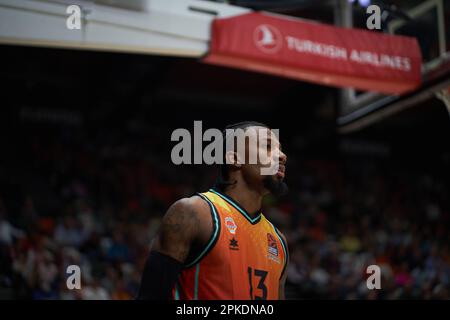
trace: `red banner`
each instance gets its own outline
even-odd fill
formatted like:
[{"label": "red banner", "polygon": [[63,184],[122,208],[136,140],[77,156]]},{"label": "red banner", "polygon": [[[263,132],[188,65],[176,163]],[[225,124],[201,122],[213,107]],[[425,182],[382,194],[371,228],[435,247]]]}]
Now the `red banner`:
[{"label": "red banner", "polygon": [[273,74],[326,85],[341,87],[353,87],[357,89],[375,91],[388,94],[401,94],[416,88],[421,84],[421,51],[415,38],[382,34],[377,32],[357,29],[349,29],[265,13],[250,13],[234,17],[214,20],[212,26],[210,53],[204,58],[204,62]]}]

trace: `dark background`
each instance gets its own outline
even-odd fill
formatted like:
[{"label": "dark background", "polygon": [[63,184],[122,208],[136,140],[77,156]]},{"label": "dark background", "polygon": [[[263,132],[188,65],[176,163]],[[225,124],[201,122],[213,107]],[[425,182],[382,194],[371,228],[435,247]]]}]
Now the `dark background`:
[{"label": "dark background", "polygon": [[[263,211],[287,236],[291,257],[288,273],[287,297],[314,299],[441,299],[450,297],[449,196],[450,172],[449,115],[442,102],[432,99],[351,134],[338,134],[335,121],[338,111],[338,90],[259,74],[207,65],[193,59],[188,59],[69,50],[1,46],[0,84],[2,101],[0,115],[0,234],[1,238],[0,293],[2,298],[67,299],[131,299],[136,292],[149,244],[165,211],[175,199],[206,189],[214,183],[216,167],[196,165],[174,166],[170,159],[172,131],[177,128],[192,129],[194,120],[202,120],[204,129],[211,127],[222,129],[227,124],[247,120],[260,121],[280,130],[281,143],[288,156],[287,179],[291,192],[281,199],[267,198]],[[80,264],[83,276],[83,290],[73,292],[65,289],[65,267],[70,264]],[[382,290],[368,291],[365,287],[365,266],[376,263],[383,268]]]}]

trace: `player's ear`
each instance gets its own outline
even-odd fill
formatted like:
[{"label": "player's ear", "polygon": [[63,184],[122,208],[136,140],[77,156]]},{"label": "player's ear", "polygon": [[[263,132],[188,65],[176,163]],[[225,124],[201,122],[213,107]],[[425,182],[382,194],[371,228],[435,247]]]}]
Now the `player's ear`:
[{"label": "player's ear", "polygon": [[225,156],[226,164],[231,165],[237,168],[239,168],[241,167],[243,162],[241,158],[239,156],[237,152],[233,151],[227,151],[225,154]]}]

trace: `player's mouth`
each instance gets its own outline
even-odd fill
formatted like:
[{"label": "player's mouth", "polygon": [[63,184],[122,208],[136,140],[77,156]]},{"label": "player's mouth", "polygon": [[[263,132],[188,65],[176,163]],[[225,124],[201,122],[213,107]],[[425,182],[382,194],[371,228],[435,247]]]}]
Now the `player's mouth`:
[{"label": "player's mouth", "polygon": [[277,170],[276,176],[280,178],[284,178],[285,176],[285,166],[280,164],[279,167],[278,172]]}]

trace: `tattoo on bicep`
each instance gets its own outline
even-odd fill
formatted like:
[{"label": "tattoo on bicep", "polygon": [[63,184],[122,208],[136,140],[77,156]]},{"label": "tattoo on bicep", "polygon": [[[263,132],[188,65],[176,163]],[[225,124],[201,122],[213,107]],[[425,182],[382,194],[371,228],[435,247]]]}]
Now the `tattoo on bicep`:
[{"label": "tattoo on bicep", "polygon": [[196,230],[200,222],[197,216],[193,210],[185,209],[169,212],[162,223],[159,238],[161,247],[166,250],[177,259],[184,260],[187,256]]}]

